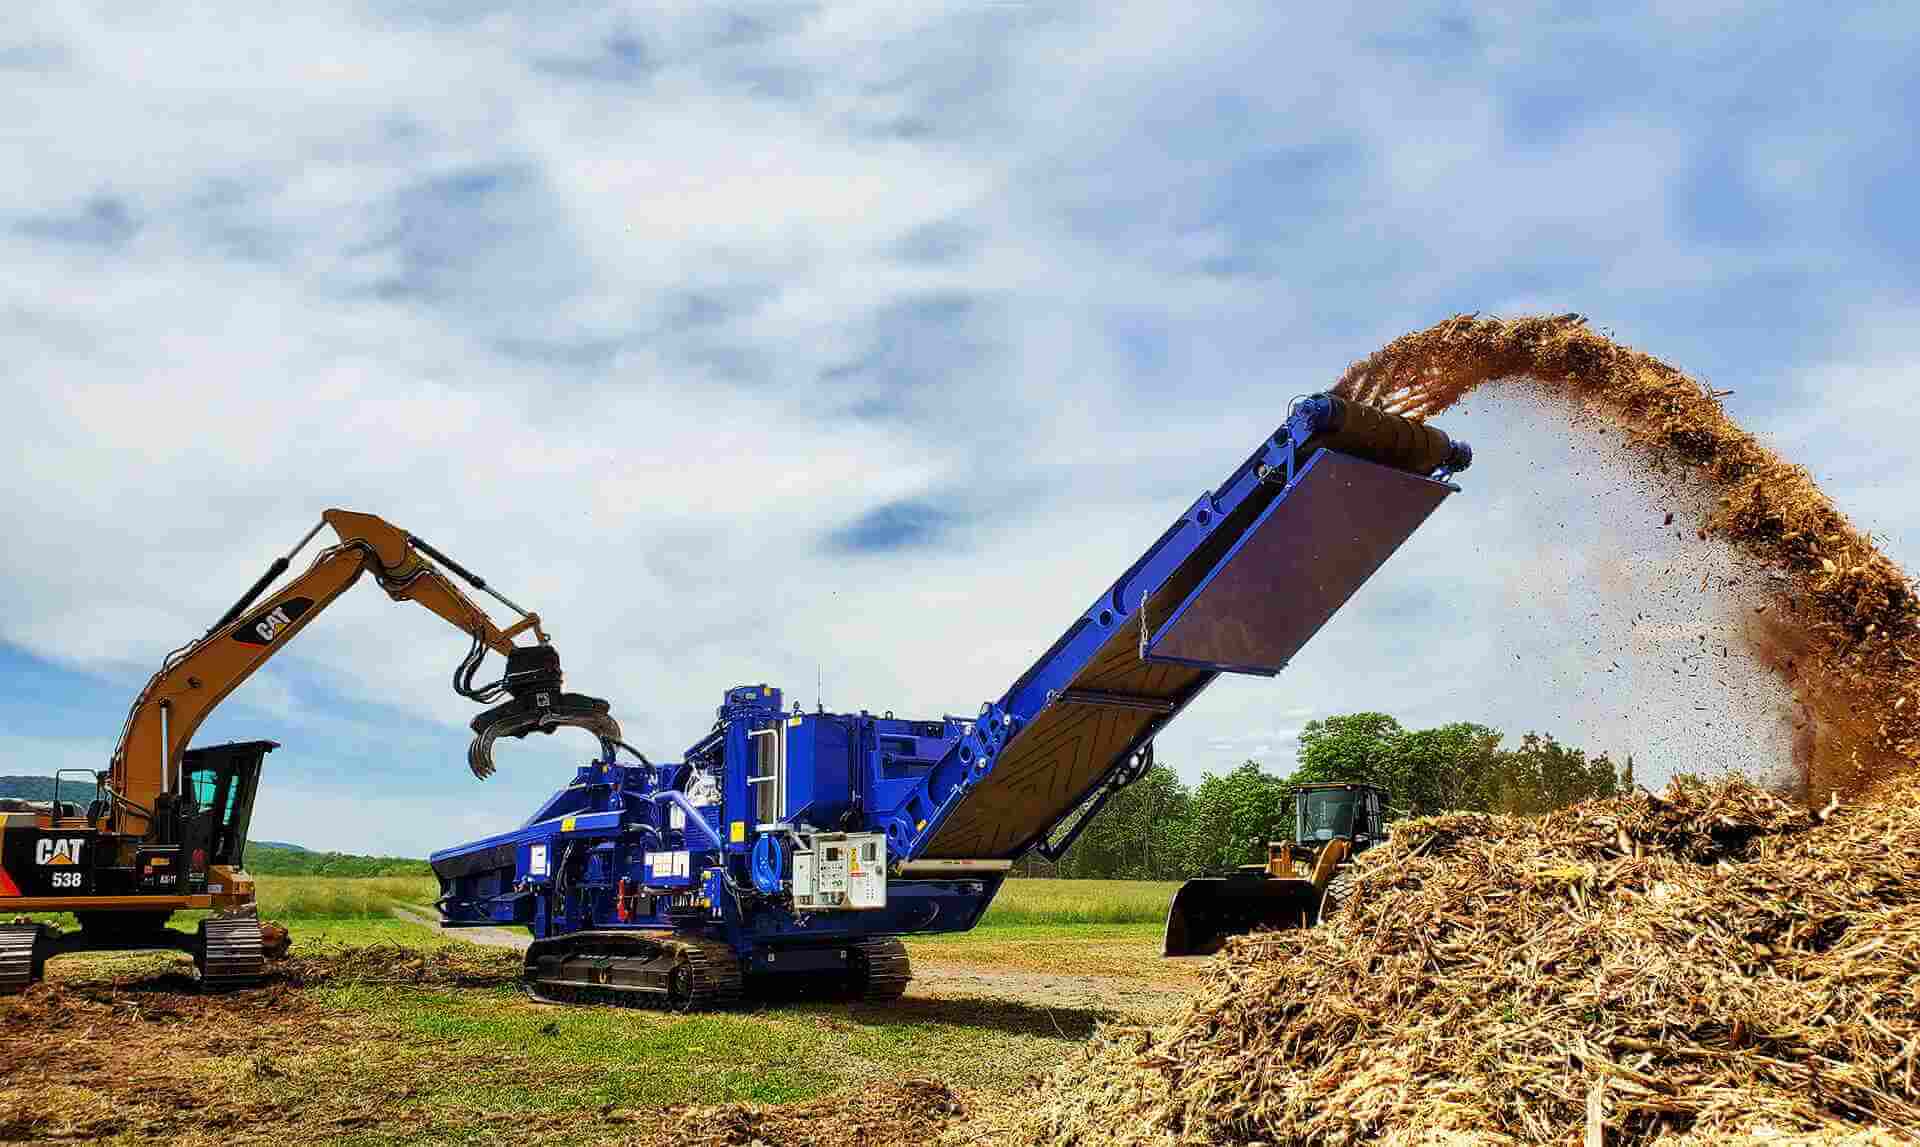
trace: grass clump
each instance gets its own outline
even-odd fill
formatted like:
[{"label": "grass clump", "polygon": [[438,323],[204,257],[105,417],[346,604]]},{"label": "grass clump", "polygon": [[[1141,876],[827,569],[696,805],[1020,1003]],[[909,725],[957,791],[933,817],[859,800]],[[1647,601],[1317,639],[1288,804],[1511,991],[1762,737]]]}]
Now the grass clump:
[{"label": "grass clump", "polygon": [[320,876],[262,876],[257,877],[258,902],[262,915],[273,918],[342,919],[388,917],[395,905],[418,905],[431,902],[437,894],[437,884],[432,877],[402,876],[351,878]]},{"label": "grass clump", "polygon": [[1017,926],[1075,924],[1163,924],[1177,881],[1079,880],[1014,878],[1005,882],[980,924],[981,928]]}]

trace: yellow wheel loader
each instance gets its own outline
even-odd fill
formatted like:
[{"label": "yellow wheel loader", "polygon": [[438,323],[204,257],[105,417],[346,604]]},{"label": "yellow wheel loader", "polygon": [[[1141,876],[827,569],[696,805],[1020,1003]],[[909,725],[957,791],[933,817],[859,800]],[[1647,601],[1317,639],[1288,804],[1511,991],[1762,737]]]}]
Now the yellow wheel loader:
[{"label": "yellow wheel loader", "polygon": [[1266,863],[1243,865],[1230,874],[1193,878],[1177,890],[1170,904],[1162,954],[1167,957],[1211,954],[1221,949],[1229,937],[1261,929],[1276,930],[1310,927],[1318,923],[1326,907],[1328,886],[1351,857],[1386,839],[1382,814],[1388,803],[1387,790],[1369,784],[1333,782],[1303,785],[1296,789],[1293,840],[1269,842]]}]

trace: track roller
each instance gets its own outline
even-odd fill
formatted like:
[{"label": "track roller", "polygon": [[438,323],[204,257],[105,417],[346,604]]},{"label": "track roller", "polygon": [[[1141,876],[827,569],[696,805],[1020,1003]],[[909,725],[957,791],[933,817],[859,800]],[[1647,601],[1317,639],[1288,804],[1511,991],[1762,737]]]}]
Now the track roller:
[{"label": "track roller", "polygon": [[203,989],[216,991],[253,985],[265,976],[265,960],[260,923],[255,911],[247,910],[208,918],[201,922],[194,956]]},{"label": "track roller", "polygon": [[20,993],[42,977],[47,956],[47,946],[44,927],[37,924],[0,924],[0,995]]},{"label": "track roller", "polygon": [[644,933],[603,931],[578,933],[535,942],[527,951],[523,974],[525,987],[537,998],[558,1002],[606,1003],[621,1006],[650,1007],[682,1012],[720,1010],[738,1005],[744,984],[737,956],[726,944],[697,938]]},{"label": "track roller", "polygon": [[890,1003],[902,997],[912,977],[908,955],[902,942],[894,937],[860,942],[850,950],[850,969],[853,992],[858,998],[871,1003]]}]

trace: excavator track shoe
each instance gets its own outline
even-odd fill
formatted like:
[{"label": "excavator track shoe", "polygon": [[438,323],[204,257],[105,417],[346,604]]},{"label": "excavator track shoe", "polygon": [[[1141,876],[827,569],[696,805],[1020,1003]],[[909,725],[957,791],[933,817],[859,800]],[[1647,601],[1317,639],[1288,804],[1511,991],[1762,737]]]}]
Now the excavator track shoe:
[{"label": "excavator track shoe", "polygon": [[37,924],[0,924],[0,995],[20,993],[42,977],[47,954],[44,928]]},{"label": "excavator track shoe", "polygon": [[895,937],[862,942],[853,947],[850,954],[850,968],[854,993],[860,999],[869,1003],[889,1003],[900,999],[912,977],[909,960],[904,944]]},{"label": "excavator track shoe", "polygon": [[248,912],[208,918],[201,922],[195,960],[203,990],[217,991],[250,986],[259,982],[265,975],[265,959],[260,922],[255,914]]},{"label": "excavator track shoe", "polygon": [[687,1012],[722,1010],[738,1006],[743,994],[743,977],[736,955],[726,944],[697,938],[653,936],[620,932],[584,932],[533,943],[527,951],[522,983],[533,998],[551,1002],[594,1003]]}]

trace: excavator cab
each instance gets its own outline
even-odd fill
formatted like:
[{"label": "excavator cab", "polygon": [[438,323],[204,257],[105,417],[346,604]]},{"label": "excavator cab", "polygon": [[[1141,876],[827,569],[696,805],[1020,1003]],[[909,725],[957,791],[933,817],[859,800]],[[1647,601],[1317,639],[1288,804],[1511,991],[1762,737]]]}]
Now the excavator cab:
[{"label": "excavator cab", "polygon": [[211,863],[241,868],[261,769],[266,754],[279,746],[272,741],[254,741],[187,750],[183,757],[184,787],[192,806],[183,810],[194,823],[190,834],[196,837]]},{"label": "excavator cab", "polygon": [[1170,905],[1163,943],[1164,957],[1217,953],[1229,937],[1262,929],[1279,930],[1314,926],[1325,909],[1327,888],[1340,867],[1352,857],[1385,840],[1384,812],[1389,798],[1386,789],[1363,783],[1332,782],[1302,785],[1295,791],[1294,829],[1291,841],[1269,842],[1265,864],[1244,865],[1228,875],[1196,877],[1178,889]]}]

